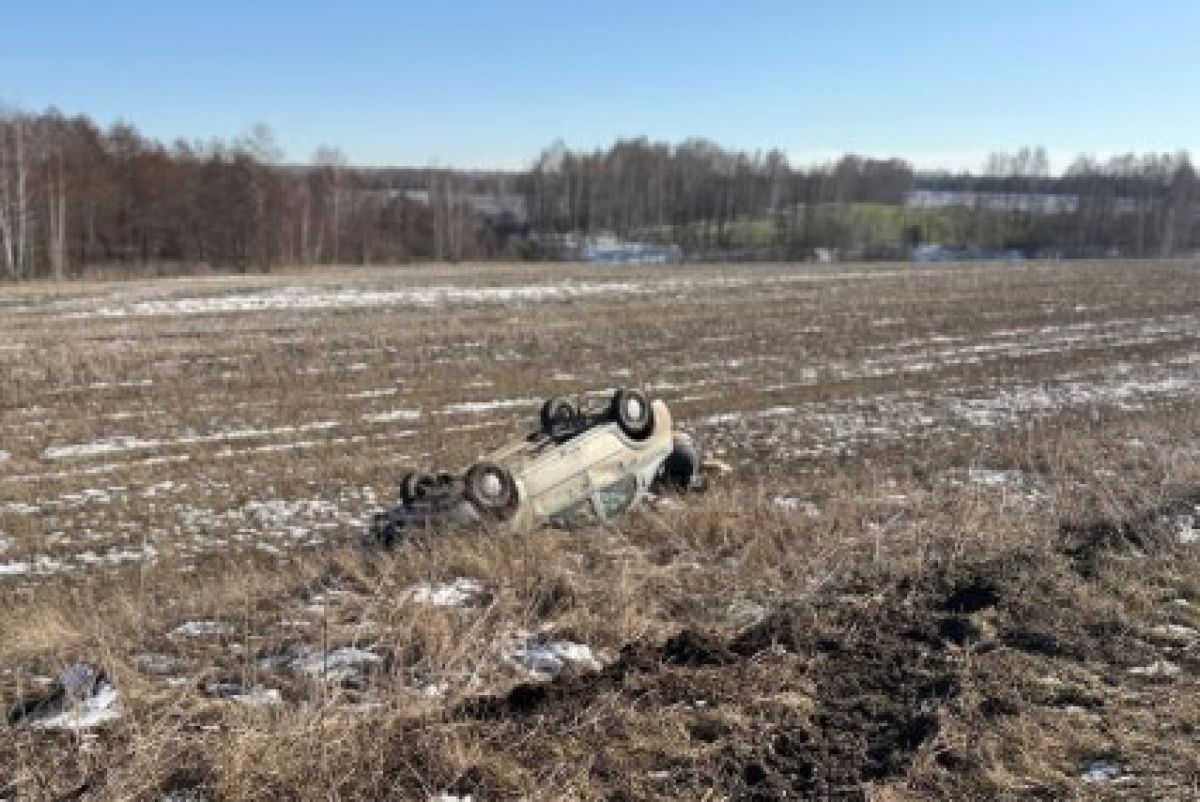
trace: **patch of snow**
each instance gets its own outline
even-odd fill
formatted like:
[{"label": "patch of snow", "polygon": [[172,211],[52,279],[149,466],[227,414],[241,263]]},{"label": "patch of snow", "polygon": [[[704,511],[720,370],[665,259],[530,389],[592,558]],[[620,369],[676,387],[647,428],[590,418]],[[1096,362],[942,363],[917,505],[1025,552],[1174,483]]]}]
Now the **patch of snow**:
[{"label": "patch of snow", "polygon": [[144,653],[133,656],[133,660],[140,668],[151,673],[166,674],[178,668],[182,661],[178,658],[171,655],[160,653]]},{"label": "patch of snow", "polygon": [[399,392],[400,388],[396,387],[388,387],[386,388],[370,389],[347,394],[346,399],[369,399],[392,396]]},{"label": "patch of snow", "polygon": [[[1195,515],[1181,515],[1176,517],[1173,522],[1176,535],[1179,542],[1183,544],[1191,544],[1200,541],[1200,529],[1197,525],[1200,514]],[[1200,509],[1196,512],[1200,513]]]},{"label": "patch of snow", "polygon": [[1085,769],[1080,778],[1085,783],[1091,784],[1112,782],[1122,775],[1122,768],[1113,761],[1102,759],[1092,761]]},{"label": "patch of snow", "polygon": [[448,415],[453,414],[479,414],[497,410],[533,406],[542,403],[543,399],[533,398],[515,398],[486,401],[452,403],[445,406],[440,410],[440,414]]},{"label": "patch of snow", "polygon": [[1139,676],[1156,677],[1172,677],[1178,675],[1181,669],[1178,665],[1169,661],[1161,660],[1157,660],[1147,665],[1129,668],[1128,673]]},{"label": "patch of snow", "polygon": [[1030,475],[1018,470],[1010,470],[979,468],[970,468],[967,473],[968,479],[973,484],[988,487],[1025,487],[1032,483]]},{"label": "patch of snow", "polygon": [[768,615],[769,610],[766,606],[756,602],[742,599],[731,602],[727,609],[730,618],[740,626],[750,626],[760,622]]},{"label": "patch of snow", "polygon": [[188,621],[178,626],[170,633],[170,637],[197,637],[228,634],[231,630],[225,623],[209,620],[199,620],[195,621]]},{"label": "patch of snow", "polygon": [[1152,631],[1161,637],[1179,642],[1187,642],[1196,639],[1200,634],[1195,628],[1184,625],[1170,623],[1155,626]]},{"label": "patch of snow", "polygon": [[383,657],[373,652],[351,646],[341,646],[324,653],[305,650],[289,661],[288,665],[291,670],[314,677],[320,677],[336,681],[354,678],[360,676],[362,667],[381,662]]},{"label": "patch of snow", "polygon": [[414,603],[438,607],[457,607],[465,605],[483,592],[483,585],[475,579],[459,577],[447,583],[422,583],[405,590],[401,597]]},{"label": "patch of snow", "polygon": [[216,683],[208,685],[207,690],[209,694],[215,697],[226,699],[250,706],[265,706],[279,704],[283,701],[279,690],[260,686],[245,686],[235,683]]},{"label": "patch of snow", "polygon": [[55,696],[30,714],[28,721],[32,726],[43,729],[62,729],[79,730],[93,728],[120,718],[121,713],[117,689],[101,672],[89,665],[75,664],[63,671],[55,681]]},{"label": "patch of snow", "polygon": [[50,557],[46,555],[39,555],[29,562],[17,562],[0,563],[0,577],[7,576],[18,576],[30,574],[41,575],[55,574],[73,569],[62,561]]},{"label": "patch of snow", "polygon": [[[191,434],[169,439],[145,439],[135,436],[121,435],[85,443],[48,447],[41,454],[41,459],[54,460],[67,458],[88,457],[138,450],[157,449],[167,447],[213,443],[270,437],[278,435],[303,433],[314,431],[326,431],[341,426],[340,421],[316,421],[295,426],[289,425],[264,429],[244,428],[225,430],[199,435]],[[177,455],[175,459],[186,458],[186,455]]]},{"label": "patch of snow", "polygon": [[87,457],[139,449],[156,448],[162,445],[162,441],[156,440],[147,440],[132,436],[119,436],[85,443],[51,447],[46,448],[41,454],[41,458],[51,460],[79,457]]},{"label": "patch of snow", "polygon": [[569,665],[581,666],[591,670],[597,671],[603,668],[603,661],[588,645],[564,640],[545,640],[537,636],[527,636],[508,651],[507,656],[509,660],[539,679],[549,679],[559,674]]},{"label": "patch of snow", "polygon": [[187,485],[168,480],[147,486],[141,491],[141,497],[146,498],[152,498],[181,491],[186,489]]},{"label": "patch of snow", "polygon": [[364,421],[377,423],[382,422],[407,421],[412,421],[420,419],[422,415],[421,411],[418,409],[399,408],[383,412],[366,414],[361,417]]},{"label": "patch of snow", "polygon": [[809,517],[820,517],[820,509],[816,504],[809,500],[794,496],[780,495],[782,496],[772,496],[771,501],[772,505],[780,509],[792,512],[802,511]]}]

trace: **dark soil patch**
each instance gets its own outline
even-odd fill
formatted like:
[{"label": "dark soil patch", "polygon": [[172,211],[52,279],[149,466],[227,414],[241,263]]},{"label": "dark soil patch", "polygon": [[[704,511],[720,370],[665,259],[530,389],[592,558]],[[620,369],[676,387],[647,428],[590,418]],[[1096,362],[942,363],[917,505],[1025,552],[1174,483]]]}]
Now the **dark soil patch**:
[{"label": "dark soil patch", "polygon": [[[660,646],[634,645],[626,648],[614,663],[595,675],[562,677],[550,683],[519,685],[503,696],[473,699],[457,711],[462,717],[500,722],[521,732],[535,728],[544,735],[567,727],[600,699],[613,697],[642,711],[675,713],[683,706],[703,704],[706,711],[729,706],[744,709],[753,699],[769,698],[787,685],[802,682],[811,690],[810,706],[729,720],[696,713],[683,728],[696,745],[721,744],[720,751],[679,771],[694,786],[715,787],[736,798],[862,798],[864,784],[897,776],[907,771],[916,751],[939,732],[939,710],[958,690],[957,660],[937,631],[938,594],[926,594],[916,606],[909,588],[903,605],[890,592],[881,600],[852,609],[836,604],[787,608],[727,641],[691,630],[681,631]],[[763,668],[776,659],[783,674]]]}]

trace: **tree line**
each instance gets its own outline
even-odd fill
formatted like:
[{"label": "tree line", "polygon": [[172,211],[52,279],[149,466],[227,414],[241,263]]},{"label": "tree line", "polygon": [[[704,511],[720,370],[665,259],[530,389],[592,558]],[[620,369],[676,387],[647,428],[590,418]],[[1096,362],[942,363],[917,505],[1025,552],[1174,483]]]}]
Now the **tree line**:
[{"label": "tree line", "polygon": [[221,269],[264,269],[279,265],[391,262],[479,255],[462,207],[454,199],[455,176],[445,170],[433,188],[432,203],[415,203],[401,194],[378,190],[365,172],[351,168],[344,154],[335,148],[319,148],[308,166],[284,165],[270,132],[261,126],[231,141],[159,143],[142,136],[133,126],[121,123],[103,131],[85,117],[67,117],[52,110],[40,115],[10,112],[0,115],[0,275],[9,279],[76,276],[99,265],[151,266],[170,273],[182,266],[206,265]]},{"label": "tree line", "polygon": [[[1102,161],[1080,158],[1061,175],[1051,175],[1045,152],[1035,148],[993,156],[980,174],[919,174],[904,160],[846,156],[827,165],[797,168],[778,150],[747,153],[695,138],[676,145],[632,138],[592,152],[573,150],[559,142],[543,151],[528,170],[510,173],[411,168],[354,168],[340,149],[320,147],[308,164],[285,164],[270,132],[262,126],[229,141],[163,143],[143,136],[128,123],[102,129],[84,116],[66,116],[52,109],[40,114],[0,109],[0,277],[15,280],[39,277],[74,278],[104,265],[173,272],[198,266],[255,271],[285,265],[394,263],[406,261],[562,257],[561,242],[603,233],[626,239],[674,243],[695,258],[804,258],[817,249],[837,249],[849,257],[895,256],[920,243],[1019,249],[1029,254],[1168,256],[1200,249],[1200,182],[1186,154],[1125,156]],[[996,208],[997,196],[1052,195],[1074,199],[1052,213],[1029,207]],[[913,208],[915,190],[941,191],[954,200],[936,208]]]},{"label": "tree line", "polygon": [[[910,247],[935,241],[952,247],[1018,251],[1029,256],[1171,256],[1200,249],[1200,182],[1187,154],[1124,155],[1103,161],[1081,156],[1060,175],[1052,175],[1044,148],[992,154],[980,174],[918,173],[902,159],[879,160],[848,155],[828,165],[794,169],[780,150],[751,153],[725,149],[700,139],[673,146],[635,138],[594,152],[573,152],[559,143],[544,151],[525,178],[532,227],[535,231],[582,232],[609,231],[628,238],[654,238],[677,243],[694,254],[757,253],[773,258],[796,258],[820,249],[836,249],[854,257],[901,257]],[[912,206],[914,190],[942,191],[935,207]]]}]

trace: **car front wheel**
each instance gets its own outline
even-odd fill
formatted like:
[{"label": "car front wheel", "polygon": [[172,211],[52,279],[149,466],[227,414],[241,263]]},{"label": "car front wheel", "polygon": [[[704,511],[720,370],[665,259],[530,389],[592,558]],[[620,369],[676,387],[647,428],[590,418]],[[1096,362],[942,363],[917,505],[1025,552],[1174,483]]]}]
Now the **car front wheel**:
[{"label": "car front wheel", "polygon": [[515,482],[510,472],[502,466],[487,461],[476,464],[469,469],[465,478],[465,495],[481,511],[501,516],[514,509],[517,495]]},{"label": "car front wheel", "polygon": [[644,394],[636,390],[622,389],[615,393],[612,400],[610,410],[611,415],[618,423],[625,434],[634,439],[643,439],[650,434],[653,426],[653,416],[650,402]]}]

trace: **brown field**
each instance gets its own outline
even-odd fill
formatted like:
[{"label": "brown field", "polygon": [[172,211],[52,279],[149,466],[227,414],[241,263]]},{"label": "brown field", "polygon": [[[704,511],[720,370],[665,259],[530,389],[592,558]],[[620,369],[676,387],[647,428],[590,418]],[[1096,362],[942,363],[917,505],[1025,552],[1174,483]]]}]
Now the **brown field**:
[{"label": "brown field", "polygon": [[[117,690],[116,716],[94,727],[44,728],[15,713],[0,732],[0,799],[748,799],[1197,798],[1200,776],[1200,265],[1188,261],[1003,265],[729,265],[685,267],[446,266],[3,288],[0,295],[0,702],[11,709],[76,661],[101,666]],[[386,553],[362,546],[363,526],[407,467],[463,466],[492,443],[526,429],[546,395],[605,394],[616,386],[639,386],[668,401],[681,425],[737,470],[709,495],[658,501],[610,527],[514,537],[451,532]]]}]

